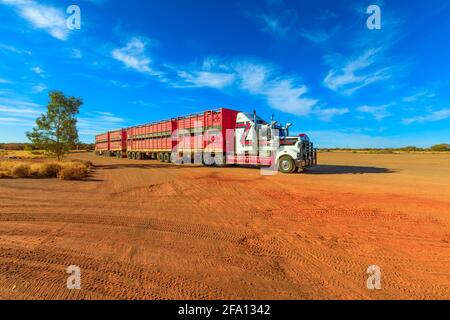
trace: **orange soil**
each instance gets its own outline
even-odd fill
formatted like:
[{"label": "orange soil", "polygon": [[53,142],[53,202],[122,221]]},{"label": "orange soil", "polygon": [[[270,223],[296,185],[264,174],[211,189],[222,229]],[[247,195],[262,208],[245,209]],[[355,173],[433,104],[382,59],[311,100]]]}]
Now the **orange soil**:
[{"label": "orange soil", "polygon": [[[181,167],[154,162],[98,158],[88,154],[75,157],[94,161],[96,166],[91,177],[85,181],[31,180],[0,179],[0,298],[7,299],[324,299],[418,299],[450,298],[450,155],[374,155],[326,153],[320,155],[320,166],[305,174],[261,176],[259,169],[229,168]],[[370,291],[366,287],[368,265],[378,265],[382,271],[382,290]],[[78,265],[82,271],[81,290],[68,290],[66,268],[71,265]]]}]

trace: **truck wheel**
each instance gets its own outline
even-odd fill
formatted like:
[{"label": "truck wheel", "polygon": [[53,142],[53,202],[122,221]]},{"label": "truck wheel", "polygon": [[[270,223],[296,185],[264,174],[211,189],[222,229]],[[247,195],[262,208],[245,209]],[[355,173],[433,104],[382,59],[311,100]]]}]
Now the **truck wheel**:
[{"label": "truck wheel", "polygon": [[163,157],[162,153],[158,153],[157,156],[157,160],[160,160],[158,161],[163,162]]},{"label": "truck wheel", "polygon": [[141,160],[142,158],[142,156],[140,152],[136,152],[135,157],[136,160]]},{"label": "truck wheel", "polygon": [[167,153],[166,152],[163,156],[164,158],[164,162],[170,163],[170,155]]},{"label": "truck wheel", "polygon": [[279,159],[279,170],[280,172],[288,174],[288,173],[292,173],[296,170],[296,166],[294,161],[291,157],[287,156],[284,156]]},{"label": "truck wheel", "polygon": [[221,167],[225,166],[225,159],[223,154],[221,153],[217,153],[219,154],[215,154],[214,161],[215,161],[215,165],[219,167]]},{"label": "truck wheel", "polygon": [[170,162],[172,163],[176,163],[176,159],[177,161],[176,156],[176,155],[173,151],[170,155]]},{"label": "truck wheel", "polygon": [[116,157],[120,159],[121,157],[122,159],[122,153],[121,152],[117,152]]}]

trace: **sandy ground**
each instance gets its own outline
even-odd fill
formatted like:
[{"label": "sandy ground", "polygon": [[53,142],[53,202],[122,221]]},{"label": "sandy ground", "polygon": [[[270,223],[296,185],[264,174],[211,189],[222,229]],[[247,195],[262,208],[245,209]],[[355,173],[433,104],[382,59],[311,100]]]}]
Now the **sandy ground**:
[{"label": "sandy ground", "polygon": [[[450,299],[450,155],[371,155],[326,153],[320,155],[320,166],[306,174],[261,176],[259,169],[184,167],[166,165],[155,162],[97,158],[88,154],[76,157],[95,161],[96,168],[87,181],[68,182],[53,180],[0,180],[0,298],[7,299],[318,299]],[[366,286],[368,265],[378,265],[382,271],[381,290],[368,290]],[[77,264],[81,269],[81,290],[68,290],[66,267]]]}]

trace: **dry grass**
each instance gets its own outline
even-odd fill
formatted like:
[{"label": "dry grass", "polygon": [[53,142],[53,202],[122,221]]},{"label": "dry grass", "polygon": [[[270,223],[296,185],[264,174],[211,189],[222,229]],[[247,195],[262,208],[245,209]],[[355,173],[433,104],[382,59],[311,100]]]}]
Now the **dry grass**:
[{"label": "dry grass", "polygon": [[54,178],[58,178],[62,180],[77,180],[85,178],[92,168],[92,163],[88,161],[73,160],[75,161],[55,162],[51,162],[33,163],[21,161],[8,161],[0,162],[0,178]]},{"label": "dry grass", "polygon": [[63,164],[57,175],[59,179],[66,180],[78,180],[84,178],[89,173],[90,169],[90,168],[87,164],[80,161],[70,161],[72,162],[67,162],[63,163]]},{"label": "dry grass", "polygon": [[43,159],[47,157],[47,156],[44,151],[35,150],[31,151],[18,150],[18,151],[1,150],[0,153],[0,157],[2,157],[12,159],[24,159],[22,160],[31,159]]}]

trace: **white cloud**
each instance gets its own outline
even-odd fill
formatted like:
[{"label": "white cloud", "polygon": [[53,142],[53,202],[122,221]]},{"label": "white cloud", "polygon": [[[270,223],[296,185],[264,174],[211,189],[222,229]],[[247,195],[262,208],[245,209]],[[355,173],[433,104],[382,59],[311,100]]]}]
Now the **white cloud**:
[{"label": "white cloud", "polygon": [[426,115],[409,118],[403,119],[403,123],[408,125],[414,123],[420,123],[433,122],[445,120],[450,118],[450,108],[446,108],[436,111],[434,111]]},{"label": "white cloud", "polygon": [[357,112],[358,111],[362,113],[366,113],[371,115],[378,121],[380,121],[387,117],[391,116],[391,114],[387,109],[390,105],[373,106],[364,105],[357,108]]},{"label": "white cloud", "polygon": [[327,122],[332,121],[335,116],[341,116],[347,114],[350,110],[347,108],[317,108],[312,112],[321,120]]},{"label": "white cloud", "polygon": [[47,88],[48,87],[44,84],[40,83],[41,84],[37,84],[32,87],[32,92],[35,93],[40,93],[46,90]]},{"label": "white cloud", "polygon": [[266,10],[258,12],[251,11],[245,11],[244,15],[251,20],[255,21],[260,27],[262,31],[270,34],[277,38],[285,38],[294,28],[298,19],[298,15],[296,11],[288,8],[282,0],[273,0],[269,1],[266,1],[268,6],[269,6]]},{"label": "white cloud", "polygon": [[199,71],[195,71],[191,73],[184,71],[179,71],[178,75],[182,80],[184,82],[188,84],[184,87],[209,87],[219,89],[221,89],[231,84],[235,81],[236,75],[228,73],[215,72]]},{"label": "white cloud", "polygon": [[17,126],[32,127],[35,123],[31,120],[27,120],[22,118],[6,117],[0,117],[0,125],[7,126]]},{"label": "white cloud", "polygon": [[12,106],[17,107],[32,107],[37,108],[41,107],[40,105],[33,102],[25,101],[17,99],[8,98],[2,97],[0,97],[0,104]]},{"label": "white cloud", "polygon": [[31,70],[38,75],[42,76],[44,73],[44,71],[41,67],[37,66],[35,68],[34,66]]},{"label": "white cloud", "polygon": [[34,119],[38,117],[42,112],[42,107],[36,103],[10,98],[0,97],[0,125],[15,126],[19,126],[32,127],[34,124]]},{"label": "white cloud", "polygon": [[2,105],[0,105],[0,114],[13,115],[20,115],[23,117],[29,117],[34,118],[40,115],[41,111],[36,109],[26,108],[18,108],[14,107],[14,108]]},{"label": "white cloud", "polygon": [[329,71],[323,82],[325,86],[334,91],[338,91],[346,95],[351,95],[356,91],[373,83],[390,78],[389,72],[391,68],[387,67],[377,69],[372,67],[375,63],[379,50],[369,49],[362,55],[352,60],[348,61],[340,67],[334,68]]},{"label": "white cloud", "polygon": [[78,118],[78,126],[80,134],[89,135],[95,135],[109,130],[118,129],[122,128],[126,126],[125,122],[126,120],[122,118],[116,116],[112,113],[108,112],[97,112],[93,111],[95,112],[90,112],[85,115]]},{"label": "white cloud", "polygon": [[2,78],[0,78],[0,84],[12,84],[13,82],[9,80]]},{"label": "white cloud", "polygon": [[300,34],[302,37],[314,43],[318,44],[323,43],[329,40],[330,36],[330,34],[324,31],[319,30],[315,31],[309,31],[303,30]]},{"label": "white cloud", "polygon": [[405,102],[413,102],[426,99],[428,98],[432,98],[436,97],[436,94],[433,93],[426,90],[418,92],[417,93],[411,96],[404,97],[403,100]]},{"label": "white cloud", "polygon": [[316,105],[317,101],[306,97],[308,89],[305,85],[299,84],[299,79],[293,76],[288,76],[282,75],[270,66],[255,62],[249,61],[229,61],[221,62],[216,59],[211,58],[207,58],[200,67],[192,67],[190,71],[180,70],[175,71],[179,81],[172,82],[173,87],[187,87],[191,86],[200,87],[208,87],[218,89],[230,87],[264,98],[270,107],[289,113],[297,115],[306,115],[310,113],[312,108]]},{"label": "white cloud", "polygon": [[71,57],[75,59],[82,59],[83,57],[83,52],[81,50],[77,49],[72,49],[71,52]]},{"label": "white cloud", "polygon": [[35,28],[44,30],[54,37],[60,40],[66,40],[70,31],[67,27],[65,14],[63,10],[47,5],[41,4],[31,0],[0,0],[3,3],[14,7],[18,12],[20,16],[26,20]]},{"label": "white cloud", "polygon": [[112,57],[117,60],[121,62],[128,68],[130,68],[141,73],[144,73],[156,76],[160,74],[153,70],[150,65],[151,65],[152,61],[146,52],[147,41],[140,37],[133,37],[123,48],[114,49],[111,53]]},{"label": "white cloud", "polygon": [[279,36],[285,36],[289,29],[288,27],[282,25],[282,20],[280,20],[276,17],[274,16],[264,15],[263,15],[256,16],[256,19],[259,20],[262,25],[262,29],[263,31],[272,33]]},{"label": "white cloud", "polygon": [[[0,51],[5,52],[5,53],[10,52],[15,54],[24,55],[28,55],[28,56],[32,55],[31,51],[20,49],[13,46],[8,45],[4,44],[0,44]],[[1,1],[3,0],[0,0]]]}]

